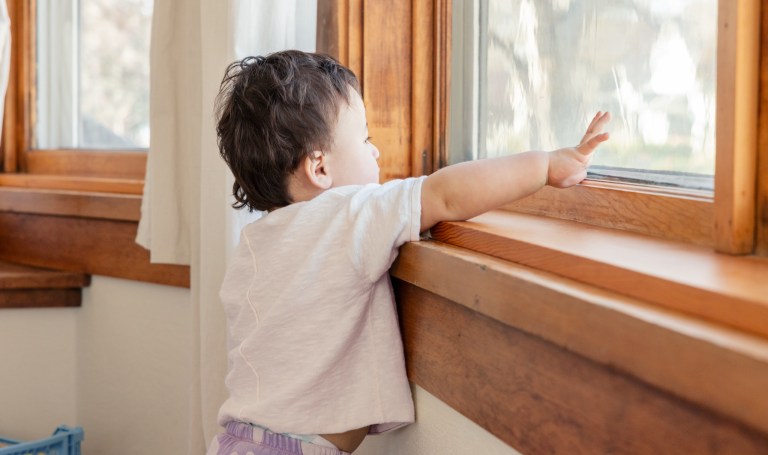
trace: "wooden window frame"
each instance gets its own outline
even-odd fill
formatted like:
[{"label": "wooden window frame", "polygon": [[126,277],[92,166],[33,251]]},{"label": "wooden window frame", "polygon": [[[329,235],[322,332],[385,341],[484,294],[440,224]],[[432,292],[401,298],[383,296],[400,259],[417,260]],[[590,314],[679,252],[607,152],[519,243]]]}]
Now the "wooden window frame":
[{"label": "wooden window frame", "polygon": [[[767,80],[766,41],[766,0],[751,0],[742,2],[720,1],[718,11],[717,154],[714,198],[697,192],[661,189],[632,185],[587,181],[567,191],[546,187],[535,194],[467,223],[443,223],[432,230],[433,238],[480,252],[571,277],[579,281],[644,299],[649,302],[759,334],[768,337],[768,290],[751,271],[759,270],[768,275],[764,258],[768,215],[766,190],[768,147],[757,145],[766,143],[766,87],[758,82]],[[570,231],[583,242],[572,248],[560,240],[558,232]],[[643,244],[643,253],[654,251],[655,256],[627,252],[627,246],[637,241]],[[738,285],[726,278],[734,270],[750,279]],[[707,282],[714,279],[728,281],[728,285],[714,290]],[[581,269],[562,267],[575,260],[581,264]],[[730,255],[750,255],[752,260],[740,261]],[[724,277],[711,276],[706,270],[720,270]],[[690,266],[668,268],[664,261]],[[450,40],[444,39],[435,46],[447,46]],[[560,223],[559,219],[578,222],[574,224]],[[580,273],[585,270],[601,271],[595,274]],[[520,225],[528,225],[530,230],[520,229]]]},{"label": "wooden window frame", "polygon": [[21,264],[117,277],[183,287],[190,287],[189,266],[150,264],[149,253],[134,242],[139,219],[147,152],[138,150],[36,150],[31,147],[34,122],[35,72],[35,0],[10,0],[8,4],[12,36],[11,65],[4,111],[0,182],[0,259]]},{"label": "wooden window frame", "polygon": [[[563,191],[548,187],[532,196],[505,207],[509,210],[570,220],[713,247],[718,251],[733,254],[752,254],[755,250],[755,183],[757,160],[758,65],[760,33],[760,0],[742,2],[719,1],[718,13],[716,145],[717,151],[714,196],[705,192],[666,189],[658,187],[605,182],[587,180],[576,188]],[[448,162],[444,156],[440,162]]]}]

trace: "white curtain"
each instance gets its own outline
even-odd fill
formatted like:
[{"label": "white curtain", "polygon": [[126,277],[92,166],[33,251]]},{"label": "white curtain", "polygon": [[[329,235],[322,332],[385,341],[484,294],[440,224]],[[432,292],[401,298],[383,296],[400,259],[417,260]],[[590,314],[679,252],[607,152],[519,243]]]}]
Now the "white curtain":
[{"label": "white curtain", "polygon": [[[4,100],[8,84],[10,65],[10,50],[11,44],[10,25],[10,21],[6,0],[0,0],[0,100]],[[3,125],[3,118],[4,110],[0,108],[0,125]]]},{"label": "white curtain", "polygon": [[155,0],[152,27],[150,101],[150,148],[137,242],[149,250],[152,262],[190,265],[193,330],[190,340],[191,361],[198,374],[190,379],[189,454],[204,454],[206,445],[219,430],[216,420],[217,410],[227,395],[223,382],[226,371],[226,343],[224,315],[219,302],[218,293],[229,255],[237,241],[240,229],[257,215],[231,209],[232,176],[218,155],[214,122],[214,102],[226,66],[236,59],[291,48],[312,51],[315,46],[316,0],[159,0]]},{"label": "white curtain", "polygon": [[75,0],[36,0],[36,23],[37,54],[36,91],[37,113],[35,133],[36,145],[40,148],[65,148],[78,146],[78,104],[79,88],[77,74],[79,70],[78,66],[77,44],[79,29],[77,21],[79,3]]}]

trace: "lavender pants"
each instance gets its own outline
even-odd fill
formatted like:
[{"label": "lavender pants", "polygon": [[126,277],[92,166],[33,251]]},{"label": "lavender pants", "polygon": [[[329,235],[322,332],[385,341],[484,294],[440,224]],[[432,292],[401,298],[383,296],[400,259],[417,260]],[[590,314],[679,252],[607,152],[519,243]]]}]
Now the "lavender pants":
[{"label": "lavender pants", "polygon": [[337,449],[304,442],[281,434],[277,434],[254,426],[239,422],[228,422],[225,432],[216,436],[207,451],[207,455],[344,455],[348,453]]}]

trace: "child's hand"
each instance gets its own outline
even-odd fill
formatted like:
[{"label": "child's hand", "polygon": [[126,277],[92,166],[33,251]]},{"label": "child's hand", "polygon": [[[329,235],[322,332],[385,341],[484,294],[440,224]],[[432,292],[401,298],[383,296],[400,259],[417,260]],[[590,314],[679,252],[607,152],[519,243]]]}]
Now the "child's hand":
[{"label": "child's hand", "polygon": [[561,149],[549,152],[549,160],[547,181],[548,185],[559,188],[566,188],[577,184],[586,178],[588,166],[594,151],[598,145],[608,139],[609,134],[603,130],[611,118],[609,113],[598,112],[590,124],[579,145],[575,147]]}]

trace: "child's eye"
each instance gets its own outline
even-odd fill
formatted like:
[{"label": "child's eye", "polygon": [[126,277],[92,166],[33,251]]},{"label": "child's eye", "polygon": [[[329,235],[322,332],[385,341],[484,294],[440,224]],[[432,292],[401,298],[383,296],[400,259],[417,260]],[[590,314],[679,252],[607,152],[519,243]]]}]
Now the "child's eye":
[{"label": "child's eye", "polygon": [[370,136],[366,138],[364,142],[366,143],[370,143],[371,139],[372,141],[372,136],[371,138]]}]

